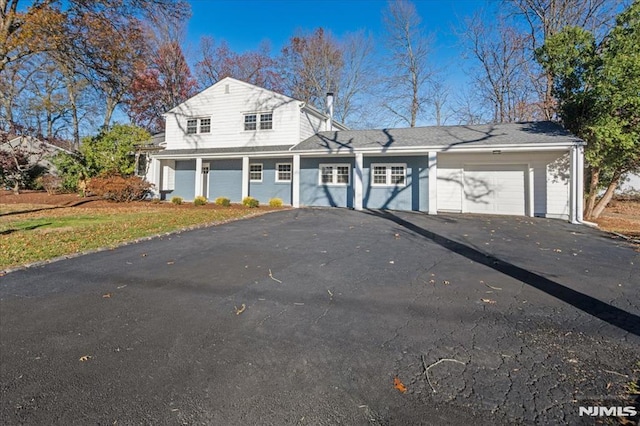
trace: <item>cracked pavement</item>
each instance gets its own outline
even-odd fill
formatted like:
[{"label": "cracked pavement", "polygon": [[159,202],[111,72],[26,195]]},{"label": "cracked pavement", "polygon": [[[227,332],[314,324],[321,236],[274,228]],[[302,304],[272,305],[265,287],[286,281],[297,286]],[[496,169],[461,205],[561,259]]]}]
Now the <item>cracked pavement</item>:
[{"label": "cracked pavement", "polygon": [[[340,209],[299,209],[279,212],[214,227],[190,231],[11,273],[0,278],[0,423],[5,424],[379,424],[615,424],[616,418],[578,417],[579,405],[640,406],[640,401],[625,397],[625,387],[640,375],[640,254],[625,242],[593,229],[548,219],[462,215],[430,216],[406,212],[357,212]],[[393,387],[395,376],[408,388],[404,394]]]}]

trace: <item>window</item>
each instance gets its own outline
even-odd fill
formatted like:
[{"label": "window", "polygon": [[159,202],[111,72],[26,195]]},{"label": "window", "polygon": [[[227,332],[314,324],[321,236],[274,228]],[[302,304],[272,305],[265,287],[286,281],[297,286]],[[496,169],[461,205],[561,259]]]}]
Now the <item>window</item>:
[{"label": "window", "polygon": [[200,119],[200,133],[210,133],[211,125],[211,119],[209,118],[202,118],[204,119]]},{"label": "window", "polygon": [[246,131],[265,130],[269,130],[273,129],[273,112],[267,112],[265,113],[252,113],[244,115],[244,130]]},{"label": "window", "polygon": [[191,119],[187,120],[187,134],[193,134],[197,133],[197,124],[198,120],[196,119]]},{"label": "window", "polygon": [[257,118],[256,114],[251,114],[249,115],[245,115],[244,118],[244,129],[245,131],[256,130],[256,122]]},{"label": "window", "polygon": [[372,172],[372,186],[406,186],[406,164],[372,164],[371,168]]},{"label": "window", "polygon": [[350,169],[350,165],[346,164],[321,164],[319,171],[320,179],[319,177],[320,184],[325,185],[349,185]]},{"label": "window", "polygon": [[263,165],[260,163],[253,163],[255,164],[250,164],[249,177],[250,175],[250,181],[258,182],[262,182],[263,176]]},{"label": "window", "polygon": [[210,133],[211,129],[211,118],[191,118],[187,120],[187,134],[206,133]]},{"label": "window", "polygon": [[260,129],[263,130],[268,130],[272,129],[273,121],[273,117],[272,113],[269,113],[265,114],[261,114],[260,117]]},{"label": "window", "polygon": [[292,163],[279,163],[275,165],[277,170],[276,177],[276,182],[290,182],[292,179]]}]

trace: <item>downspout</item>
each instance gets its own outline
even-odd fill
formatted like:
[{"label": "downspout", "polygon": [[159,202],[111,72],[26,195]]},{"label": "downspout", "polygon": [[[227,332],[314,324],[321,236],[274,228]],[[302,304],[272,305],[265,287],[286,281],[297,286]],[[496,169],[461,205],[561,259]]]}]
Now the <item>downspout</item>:
[{"label": "downspout", "polygon": [[584,206],[583,199],[584,201],[584,148],[583,144],[576,144],[571,150],[572,178],[572,188],[575,193],[573,209],[575,210],[573,223],[585,225],[598,228],[598,224],[584,220],[583,216]]}]

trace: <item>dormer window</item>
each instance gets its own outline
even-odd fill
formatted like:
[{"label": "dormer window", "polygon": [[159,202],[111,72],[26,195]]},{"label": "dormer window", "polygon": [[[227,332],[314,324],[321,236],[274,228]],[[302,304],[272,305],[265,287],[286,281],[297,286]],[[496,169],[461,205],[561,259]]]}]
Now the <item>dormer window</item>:
[{"label": "dormer window", "polygon": [[188,119],[187,121],[186,134],[208,133],[212,132],[211,131],[211,118],[194,118],[192,119]]},{"label": "dormer window", "polygon": [[244,115],[244,130],[246,131],[265,130],[269,130],[273,129],[273,115],[272,111],[267,113],[253,113]]}]

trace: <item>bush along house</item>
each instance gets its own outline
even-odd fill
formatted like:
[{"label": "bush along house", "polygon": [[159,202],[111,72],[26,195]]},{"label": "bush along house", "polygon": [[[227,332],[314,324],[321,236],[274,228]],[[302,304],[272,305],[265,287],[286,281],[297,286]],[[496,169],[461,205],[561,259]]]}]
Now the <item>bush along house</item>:
[{"label": "bush along house", "polygon": [[223,196],[237,203],[248,195],[264,203],[275,196],[294,207],[317,206],[369,209],[411,210],[434,214],[445,212],[500,214],[559,218],[577,222],[582,221],[583,159],[584,142],[568,133],[559,124],[544,122],[358,130],[351,130],[332,119],[332,95],[328,94],[326,113],[295,99],[231,78],[226,78],[165,113],[166,125],[162,150],[152,154],[147,177],[155,186],[158,195],[166,199],[177,195],[188,201],[201,195],[211,200]]}]

